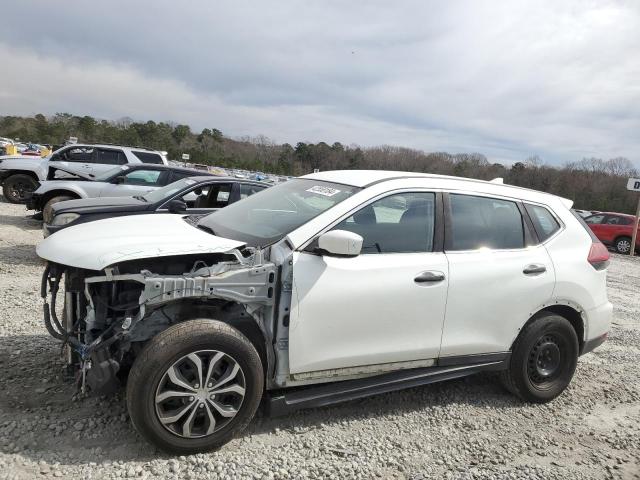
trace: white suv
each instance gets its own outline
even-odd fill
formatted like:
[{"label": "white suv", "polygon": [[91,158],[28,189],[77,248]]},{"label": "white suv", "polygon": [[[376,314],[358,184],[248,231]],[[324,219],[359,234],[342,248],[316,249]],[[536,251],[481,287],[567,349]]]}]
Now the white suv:
[{"label": "white suv", "polygon": [[[100,393],[117,387],[116,372],[130,366],[126,399],[133,424],[149,440],[166,451],[188,453],[218,447],[247,425],[263,397],[273,415],[486,371],[499,371],[506,388],[527,402],[548,402],[561,393],[571,381],[579,356],[600,345],[608,334],[612,309],[606,294],[607,250],[570,209],[571,201],[535,191],[495,183],[415,173],[370,171],[335,171],[309,175],[272,187],[199,220],[177,215],[154,215],[107,219],[65,229],[41,243],[36,252],[48,262],[42,292],[52,298],[45,305],[45,324],[52,335],[69,344],[68,362],[84,373],[83,389]],[[61,277],[65,279],[65,316],[54,310]]]},{"label": "white suv", "polygon": [[37,188],[40,181],[64,177],[64,172],[97,175],[118,165],[147,163],[154,164],[167,164],[167,159],[163,152],[154,151],[142,148],[107,145],[72,144],[61,148],[44,158],[17,155],[0,157],[0,182],[3,186],[3,195],[10,203],[24,203],[28,198],[29,194]]}]

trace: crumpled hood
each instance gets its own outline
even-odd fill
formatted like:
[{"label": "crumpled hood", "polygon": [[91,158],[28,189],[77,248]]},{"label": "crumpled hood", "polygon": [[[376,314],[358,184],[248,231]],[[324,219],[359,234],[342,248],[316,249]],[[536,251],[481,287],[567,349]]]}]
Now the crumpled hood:
[{"label": "crumpled hood", "polygon": [[245,245],[242,242],[215,236],[197,228],[184,221],[182,215],[172,214],[150,214],[120,217],[96,221],[66,228],[52,235],[39,244],[36,249],[37,254],[43,259],[64,265],[93,270],[100,270],[116,263],[129,260],[186,254],[209,253],[223,253]]}]

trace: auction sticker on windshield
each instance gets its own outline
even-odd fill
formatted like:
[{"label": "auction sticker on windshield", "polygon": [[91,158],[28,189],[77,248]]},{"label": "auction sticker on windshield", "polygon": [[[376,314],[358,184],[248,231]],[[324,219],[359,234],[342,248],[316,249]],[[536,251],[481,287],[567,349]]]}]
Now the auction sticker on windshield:
[{"label": "auction sticker on windshield", "polygon": [[325,196],[330,197],[340,192],[340,190],[329,187],[316,185],[306,190],[308,192],[314,193]]}]

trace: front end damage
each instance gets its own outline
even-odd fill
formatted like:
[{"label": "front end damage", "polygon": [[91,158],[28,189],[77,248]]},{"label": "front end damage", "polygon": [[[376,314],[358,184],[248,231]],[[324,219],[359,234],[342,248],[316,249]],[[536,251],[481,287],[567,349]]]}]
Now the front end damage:
[{"label": "front end damage", "polygon": [[238,328],[256,344],[267,366],[272,368],[275,363],[274,343],[276,326],[274,316],[279,304],[279,269],[274,263],[265,260],[263,249],[232,249],[225,253],[179,255],[126,261],[98,271],[87,270],[49,262],[43,275],[41,293],[44,300],[44,319],[46,328],[51,335],[62,342],[65,362],[74,373],[79,391],[106,394],[119,386],[119,375],[128,369],[147,341],[173,324],[197,318],[210,318],[224,321]]}]

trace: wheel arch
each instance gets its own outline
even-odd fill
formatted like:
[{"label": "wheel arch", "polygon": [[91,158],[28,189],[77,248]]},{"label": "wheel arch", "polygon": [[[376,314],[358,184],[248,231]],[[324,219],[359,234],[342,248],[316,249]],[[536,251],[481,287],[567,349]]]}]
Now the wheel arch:
[{"label": "wheel arch", "polygon": [[552,313],[560,316],[566,319],[571,324],[575,331],[579,342],[579,351],[582,351],[584,345],[586,329],[584,319],[582,315],[582,309],[577,305],[568,301],[557,301],[553,304],[544,306],[534,313],[523,326],[512,343],[512,347],[520,333],[524,330],[526,326],[534,321],[542,315],[546,313]]},{"label": "wheel arch", "polygon": [[629,240],[630,243],[632,240],[632,234],[620,234],[613,238],[612,244],[615,248],[615,246],[618,241],[619,240],[624,238]]},{"label": "wheel arch", "polygon": [[57,196],[63,195],[72,196],[75,198],[84,198],[80,194],[75,191],[70,189],[65,189],[57,188],[52,190],[47,191],[42,194],[42,200],[43,205],[51,199]]},{"label": "wheel arch", "polygon": [[7,173],[3,175],[3,183],[9,178],[15,175],[26,175],[34,179],[35,181],[39,183],[41,181],[36,172],[28,170],[11,169],[8,173]]},{"label": "wheel arch", "polygon": [[256,349],[261,360],[265,373],[269,371],[269,357],[267,351],[267,341],[265,335],[259,326],[255,318],[247,312],[243,305],[239,303],[230,301],[221,303],[202,302],[197,300],[190,301],[186,300],[179,301],[179,312],[176,323],[180,323],[197,318],[215,320],[225,323],[236,329],[246,337]]}]

